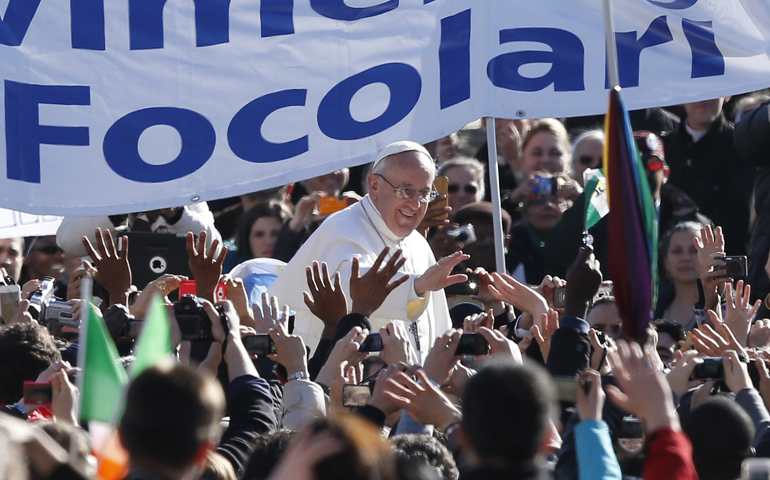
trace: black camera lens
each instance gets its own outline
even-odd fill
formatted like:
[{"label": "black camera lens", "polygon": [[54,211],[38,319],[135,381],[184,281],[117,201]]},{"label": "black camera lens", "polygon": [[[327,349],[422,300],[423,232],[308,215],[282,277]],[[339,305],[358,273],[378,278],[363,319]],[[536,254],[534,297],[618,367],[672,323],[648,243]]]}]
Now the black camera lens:
[{"label": "black camera lens", "polygon": [[742,273],[742,268],[740,262],[734,260],[726,261],[726,268],[725,266],[727,276],[731,277],[740,276]]}]

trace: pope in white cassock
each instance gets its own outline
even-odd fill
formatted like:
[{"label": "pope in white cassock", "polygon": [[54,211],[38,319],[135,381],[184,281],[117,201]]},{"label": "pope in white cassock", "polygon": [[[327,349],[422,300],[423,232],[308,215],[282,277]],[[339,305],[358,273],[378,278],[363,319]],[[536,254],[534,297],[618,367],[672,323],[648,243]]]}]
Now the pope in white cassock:
[{"label": "pope in white cassock", "polygon": [[280,303],[287,304],[296,312],[294,333],[302,337],[314,351],[321,337],[323,322],[311,314],[303,300],[303,291],[307,290],[306,269],[314,260],[327,263],[331,277],[338,271],[341,276],[340,284],[350,304],[349,289],[352,259],[358,257],[362,276],[387,245],[391,254],[401,248],[407,260],[393,280],[409,274],[410,279],[392,291],[380,308],[373,313],[370,319],[374,332],[394,320],[404,323],[416,352],[423,362],[436,338],[452,327],[443,288],[451,284],[468,280],[465,275],[450,275],[451,269],[469,256],[459,253],[443,258],[437,263],[427,241],[416,229],[425,214],[432,196],[435,165],[428,152],[418,143],[403,141],[388,145],[379,155],[367,180],[370,192],[359,202],[327,218],[305,243],[279,275],[269,290],[270,295],[276,295]]}]

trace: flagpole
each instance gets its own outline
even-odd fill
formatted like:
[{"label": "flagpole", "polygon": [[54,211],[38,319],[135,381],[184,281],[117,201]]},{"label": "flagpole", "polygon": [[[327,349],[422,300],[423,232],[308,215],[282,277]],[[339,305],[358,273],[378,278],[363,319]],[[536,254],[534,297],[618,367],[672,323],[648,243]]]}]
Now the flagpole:
[{"label": "flagpole", "polygon": [[491,198],[493,206],[493,224],[496,266],[497,273],[507,273],[505,263],[505,259],[501,201],[499,175],[497,157],[496,130],[495,119],[492,117],[486,117],[487,135],[488,157],[488,167],[490,183]]},{"label": "flagpole", "polygon": [[[89,274],[82,276],[80,289],[81,297],[84,301],[80,313],[80,329],[78,335],[78,343],[77,366],[83,370],[85,367],[86,345],[88,334],[88,327],[90,315],[90,309],[93,308],[91,302],[91,296],[93,280]],[[81,372],[76,379],[76,386],[79,392],[84,392],[84,376]],[[76,418],[80,419],[82,408],[83,395],[81,394],[77,407],[77,413]]]},{"label": "flagpole", "polygon": [[615,32],[612,5],[612,0],[603,0],[604,11],[605,37],[607,56],[607,64],[610,89],[620,85],[618,64],[617,47],[614,32]]}]

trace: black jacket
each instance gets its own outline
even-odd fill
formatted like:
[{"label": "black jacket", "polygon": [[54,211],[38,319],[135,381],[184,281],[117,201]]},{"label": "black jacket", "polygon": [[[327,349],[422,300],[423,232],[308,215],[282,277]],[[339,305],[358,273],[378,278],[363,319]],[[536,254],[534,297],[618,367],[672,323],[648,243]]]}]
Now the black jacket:
[{"label": "black jacket", "polygon": [[733,125],[727,121],[722,112],[701,141],[694,143],[685,127],[687,120],[683,120],[678,129],[666,133],[663,137],[666,161],[671,170],[668,182],[680,189],[696,202],[701,213],[707,216],[717,225],[722,226],[725,236],[727,255],[746,255],[749,240],[750,222],[750,211],[756,168],[745,161],[739,154],[733,138]]},{"label": "black jacket", "polygon": [[766,102],[760,108],[746,113],[735,127],[735,142],[738,150],[748,164],[758,167],[755,185],[755,200],[754,205],[756,217],[750,243],[748,272],[747,281],[751,284],[753,298],[764,298],[770,291],[770,281],[764,270],[770,248],[770,102]]}]

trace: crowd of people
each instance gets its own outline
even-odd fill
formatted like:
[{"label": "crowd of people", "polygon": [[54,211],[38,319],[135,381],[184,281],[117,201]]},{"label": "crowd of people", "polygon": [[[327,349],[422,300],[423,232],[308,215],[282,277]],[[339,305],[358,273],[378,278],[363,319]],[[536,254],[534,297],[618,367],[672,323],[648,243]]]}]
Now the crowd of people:
[{"label": "crowd of people", "polygon": [[[128,454],[128,469],[119,477],[134,480],[270,480],[683,479],[770,478],[770,229],[770,93],[757,92],[732,100],[723,98],[670,108],[630,112],[635,141],[659,217],[659,293],[644,336],[631,338],[618,310],[607,265],[608,218],[585,230],[586,180],[601,167],[605,138],[599,117],[495,121],[501,192],[489,189],[488,150],[479,131],[463,130],[426,145],[401,140],[385,147],[371,164],[232,199],[116,216],[65,218],[56,236],[0,239],[2,284],[19,286],[18,305],[3,304],[0,338],[0,479],[95,478],[94,436],[80,416],[77,386],[80,318],[89,300],[105,323],[124,367],[129,369],[151,300],[158,295],[165,301],[175,358],[146,369],[128,385],[117,427],[120,441]],[[148,256],[129,240],[132,232],[185,235],[187,271],[169,271],[147,282],[139,282],[135,258]],[[496,271],[492,196],[501,195],[506,271]],[[50,399],[32,399],[31,383],[49,387]],[[194,279],[194,295],[184,297],[178,290]],[[195,312],[198,329],[190,334],[189,312]]]}]

